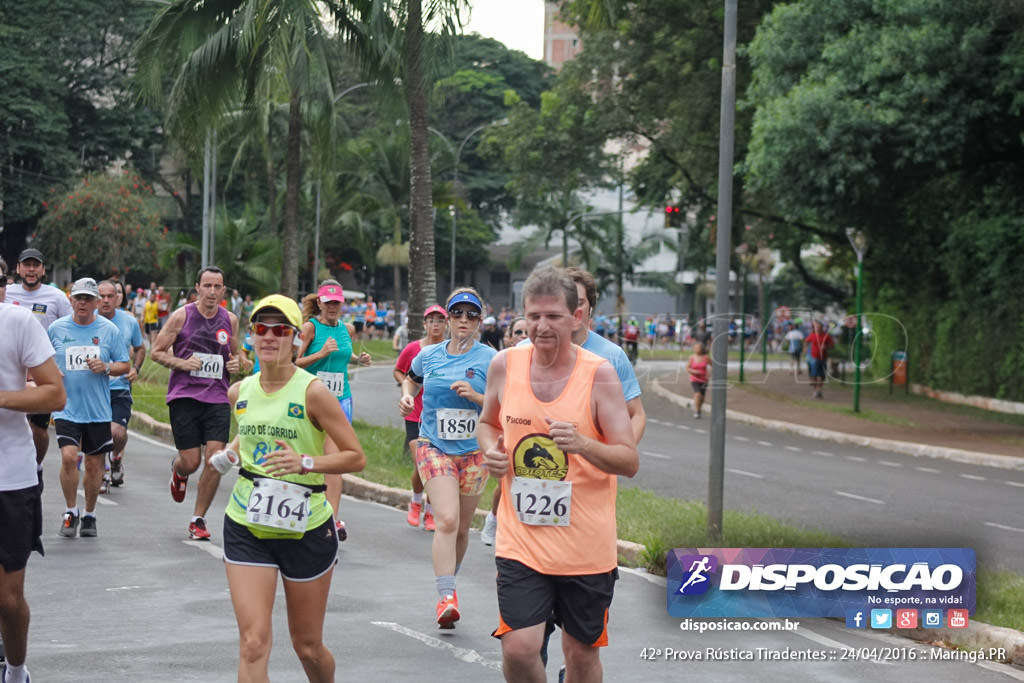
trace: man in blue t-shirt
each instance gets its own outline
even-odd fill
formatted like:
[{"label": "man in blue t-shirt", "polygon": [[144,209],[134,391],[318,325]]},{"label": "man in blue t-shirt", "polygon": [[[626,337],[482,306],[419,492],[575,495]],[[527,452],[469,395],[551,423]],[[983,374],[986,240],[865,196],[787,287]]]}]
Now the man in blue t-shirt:
[{"label": "man in blue t-shirt", "polygon": [[[100,297],[98,313],[115,324],[121,333],[122,341],[128,346],[131,364],[128,374],[110,378],[111,428],[113,448],[110,454],[109,484],[116,487],[124,484],[123,455],[127,440],[127,427],[131,417],[132,395],[132,385],[137,378],[145,359],[146,353],[139,321],[121,307],[123,296],[115,283],[109,280],[105,280],[98,283]],[[104,492],[108,482],[106,476],[100,491]]]},{"label": "man in blue t-shirt", "polygon": [[[56,320],[47,331],[55,351],[57,364],[62,373],[67,399],[64,409],[53,415],[62,461],[60,480],[67,507],[58,534],[64,537],[73,537],[78,533],[83,537],[97,536],[95,507],[102,481],[106,455],[112,448],[111,428],[110,377],[127,374],[130,368],[127,348],[116,325],[96,313],[99,296],[97,283],[91,278],[81,278],[74,283],[71,293],[72,314]],[[85,514],[80,516],[76,501],[78,482],[77,459],[79,451],[85,454],[85,473],[83,483],[85,498]]]}]

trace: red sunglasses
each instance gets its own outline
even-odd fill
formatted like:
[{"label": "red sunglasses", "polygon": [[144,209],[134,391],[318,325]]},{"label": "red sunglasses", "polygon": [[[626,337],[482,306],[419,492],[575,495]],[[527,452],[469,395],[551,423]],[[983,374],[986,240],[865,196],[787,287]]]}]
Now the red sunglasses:
[{"label": "red sunglasses", "polygon": [[285,337],[292,336],[296,330],[292,326],[285,323],[270,324],[258,322],[253,325],[253,330],[257,336],[262,336],[270,332],[276,337]]}]

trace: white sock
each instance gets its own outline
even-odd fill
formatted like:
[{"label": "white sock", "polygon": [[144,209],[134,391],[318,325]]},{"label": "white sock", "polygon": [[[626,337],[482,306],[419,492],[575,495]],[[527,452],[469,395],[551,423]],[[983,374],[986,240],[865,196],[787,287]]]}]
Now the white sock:
[{"label": "white sock", "polygon": [[77,507],[73,508],[68,508],[66,509],[66,513],[71,513],[75,515],[75,516],[79,516],[79,510]]},{"label": "white sock", "polygon": [[424,507],[425,513],[432,513],[432,508],[431,503],[427,502]]},{"label": "white sock", "polygon": [[191,521],[194,523],[203,518],[202,516],[193,516]]},{"label": "white sock", "polygon": [[422,492],[420,493],[413,492],[411,496],[411,502],[415,504],[422,504],[423,496]]},{"label": "white sock", "polygon": [[8,664],[4,670],[3,679],[3,683],[26,683],[28,679],[28,671],[25,665],[15,666]]},{"label": "white sock", "polygon": [[93,511],[86,511],[83,513],[83,517],[91,517],[95,518],[95,512]]}]

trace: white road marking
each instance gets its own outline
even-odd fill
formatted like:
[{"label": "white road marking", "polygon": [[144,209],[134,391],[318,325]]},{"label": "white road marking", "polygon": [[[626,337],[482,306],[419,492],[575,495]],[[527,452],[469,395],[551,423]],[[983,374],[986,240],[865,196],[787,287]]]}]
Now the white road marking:
[{"label": "white road marking", "polygon": [[1020,533],[1024,533],[1024,529],[1014,527],[1000,524],[992,522],[985,522],[984,524],[991,527]]},{"label": "white road marking", "polygon": [[846,459],[857,462],[865,462],[867,458],[856,456],[845,456]]},{"label": "white road marking", "polygon": [[764,475],[754,473],[737,469],[727,468],[726,472],[727,471],[736,474],[740,475],[754,478],[759,479],[763,479]]},{"label": "white road marking", "polygon": [[744,442],[749,442],[750,440],[749,438],[741,436],[733,436],[732,438],[737,441]]},{"label": "white road marking", "polygon": [[837,490],[833,492],[840,496],[862,501],[873,503],[873,504],[884,505],[884,501],[876,499],[870,498]]},{"label": "white road marking", "polygon": [[988,478],[978,475],[964,474],[960,474],[959,476],[966,479],[976,481],[984,481]]},{"label": "white road marking", "polygon": [[691,427],[684,425],[678,424],[680,425],[675,425],[678,429],[685,430],[691,430]]},{"label": "white road marking", "polygon": [[941,470],[933,468],[919,466],[914,468],[915,470],[928,473],[941,473]]},{"label": "white road marking", "polygon": [[464,662],[479,664],[484,667],[499,672],[503,669],[501,661],[488,660],[472,649],[456,647],[439,639],[413,630],[393,622],[383,622],[373,621],[373,625],[387,629],[411,638],[436,649],[448,651],[457,659]]},{"label": "white road marking", "polygon": [[672,460],[671,456],[660,454],[655,452],[647,451],[641,451],[642,454],[646,456],[658,459],[667,460]]},{"label": "white road marking", "polygon": [[132,430],[128,430],[132,438],[136,438],[150,444],[158,446],[170,451],[177,452],[177,449],[172,446]]},{"label": "white road marking", "polygon": [[1003,483],[1005,483],[1008,485],[1016,487],[1020,487],[1024,488],[1024,483],[1021,482],[1007,481]]},{"label": "white road marking", "polygon": [[[102,505],[111,506],[120,506],[116,501],[111,500],[104,495],[100,495],[97,499],[98,503]],[[84,501],[85,495],[82,490],[78,490],[77,493]]]},{"label": "white road marking", "polygon": [[793,452],[802,452],[803,450],[802,448],[794,446],[784,446],[784,449]]},{"label": "white road marking", "polygon": [[816,450],[812,453],[825,457],[834,457],[834,454],[830,452]]},{"label": "white road marking", "polygon": [[761,446],[766,447],[772,447],[775,445],[771,442],[764,441],[759,439],[756,443]]},{"label": "white road marking", "polygon": [[206,552],[216,559],[221,561],[223,558],[223,551],[221,546],[215,544],[210,541],[184,540],[182,542],[186,545],[200,549]]},{"label": "white road marking", "polygon": [[889,467],[900,468],[903,466],[901,463],[890,461],[880,460],[878,464]]},{"label": "white road marking", "polygon": [[706,430],[697,428],[695,428],[692,430],[699,434],[706,434],[707,432]]}]

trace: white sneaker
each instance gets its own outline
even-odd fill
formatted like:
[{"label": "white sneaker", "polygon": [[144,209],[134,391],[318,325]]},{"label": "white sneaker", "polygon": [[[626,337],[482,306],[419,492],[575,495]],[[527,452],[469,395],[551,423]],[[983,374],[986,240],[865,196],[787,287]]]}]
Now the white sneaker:
[{"label": "white sneaker", "polygon": [[485,546],[492,546],[495,540],[495,536],[497,527],[497,517],[492,513],[488,513],[481,534],[481,540]]}]

